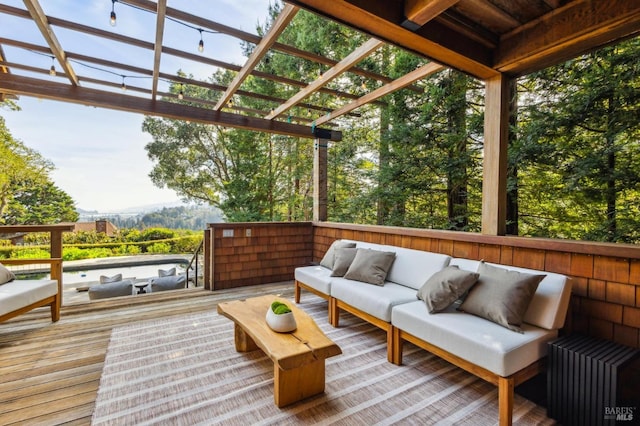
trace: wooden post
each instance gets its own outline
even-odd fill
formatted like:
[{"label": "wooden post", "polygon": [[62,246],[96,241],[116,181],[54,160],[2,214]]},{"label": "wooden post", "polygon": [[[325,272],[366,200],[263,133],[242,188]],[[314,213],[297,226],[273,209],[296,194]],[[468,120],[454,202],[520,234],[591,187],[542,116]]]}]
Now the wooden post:
[{"label": "wooden post", "polygon": [[[54,307],[52,304],[52,317],[53,321],[57,321],[59,319],[60,309],[63,304],[63,291],[62,274],[63,270],[62,261],[52,262],[50,272],[51,279],[57,280],[58,286],[58,292],[55,304],[56,304],[55,311],[54,313]],[[50,230],[50,257],[53,258],[62,259],[63,255],[63,249],[62,230]]]},{"label": "wooden post", "polygon": [[212,228],[204,229],[204,241],[203,245],[204,257],[204,288],[211,291],[214,290],[214,252],[213,248],[214,242],[214,238],[211,236],[214,234],[214,230]]},{"label": "wooden post", "polygon": [[314,159],[313,192],[313,221],[315,222],[327,220],[327,148],[328,141],[324,139],[316,139],[314,143]]},{"label": "wooden post", "polygon": [[506,215],[507,161],[509,118],[509,79],[506,75],[502,74],[494,78],[485,81],[484,157],[483,172],[482,203],[482,233],[490,235],[506,235]]}]

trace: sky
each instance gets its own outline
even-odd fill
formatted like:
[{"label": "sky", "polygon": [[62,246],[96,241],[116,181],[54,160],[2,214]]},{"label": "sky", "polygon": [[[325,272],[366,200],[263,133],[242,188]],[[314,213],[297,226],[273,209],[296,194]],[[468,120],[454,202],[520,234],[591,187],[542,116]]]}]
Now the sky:
[{"label": "sky", "polygon": [[[53,162],[56,168],[51,175],[54,183],[74,199],[78,208],[103,212],[116,212],[128,208],[163,203],[176,203],[180,198],[173,190],[155,187],[148,175],[153,166],[145,151],[145,145],[151,141],[151,136],[142,131],[143,115],[21,96],[18,102],[21,111],[0,110],[12,136]],[[117,16],[116,27],[109,26],[109,15],[112,5],[111,0],[47,0],[39,2],[48,16],[69,20],[151,42],[155,40],[155,15],[129,7],[117,2],[114,6]],[[256,35],[256,24],[264,24],[270,0],[168,0],[168,7],[174,7]],[[146,69],[152,69],[153,52],[105,40],[57,27],[52,28],[65,51],[123,62]],[[225,35],[203,33],[205,47],[203,55],[227,62],[242,65],[244,61],[239,40]],[[0,37],[24,41],[42,46],[47,45],[37,29],[30,21],[0,13]],[[198,31],[167,20],[163,45],[195,53],[200,36]],[[163,55],[160,70],[174,75],[179,69],[203,81],[218,69],[175,57]],[[7,61],[13,61],[47,69],[53,64],[59,71],[62,67],[51,58],[25,49],[3,46]],[[121,83],[123,76],[110,73],[105,68],[97,70],[80,63],[71,63],[78,75]],[[128,75],[125,79],[125,83],[150,88],[150,79],[138,79]],[[64,82],[63,77],[52,77],[15,70],[15,74]],[[0,0],[2,4],[24,9],[22,0]],[[167,91],[168,82],[161,82],[158,90]]]}]

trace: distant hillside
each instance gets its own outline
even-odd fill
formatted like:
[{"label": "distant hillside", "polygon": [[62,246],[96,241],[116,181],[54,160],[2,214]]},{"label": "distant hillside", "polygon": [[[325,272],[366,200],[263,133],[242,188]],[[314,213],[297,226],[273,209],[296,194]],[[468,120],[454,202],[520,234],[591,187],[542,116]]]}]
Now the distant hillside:
[{"label": "distant hillside", "polygon": [[80,216],[79,221],[92,221],[98,219],[108,219],[119,228],[128,228],[143,229],[153,227],[159,227],[173,229],[183,229],[200,230],[205,229],[208,223],[215,223],[224,222],[221,212],[217,209],[213,207],[193,206],[180,206],[178,207],[161,207],[155,210],[144,212],[132,212],[133,209],[126,209],[125,211],[116,213],[105,213],[82,211],[78,209]]}]

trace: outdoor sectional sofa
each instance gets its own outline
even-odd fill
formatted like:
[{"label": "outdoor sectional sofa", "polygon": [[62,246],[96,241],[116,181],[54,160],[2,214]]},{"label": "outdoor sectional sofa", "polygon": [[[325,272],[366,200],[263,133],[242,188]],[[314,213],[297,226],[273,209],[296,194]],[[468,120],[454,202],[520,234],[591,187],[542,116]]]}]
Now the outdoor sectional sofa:
[{"label": "outdoor sectional sofa", "polygon": [[[301,288],[328,300],[328,321],[336,328],[339,324],[340,309],[349,312],[384,330],[387,335],[387,358],[391,362],[401,366],[403,342],[408,341],[497,386],[499,390],[499,424],[511,424],[512,419],[514,387],[540,373],[547,353],[547,343],[555,339],[564,323],[571,292],[571,284],[567,277],[559,274],[456,258],[441,254],[392,246],[357,241],[337,240],[330,248],[320,264],[295,268],[295,302],[299,304]],[[486,273],[485,279],[492,273],[535,281],[537,286],[529,287],[535,292],[528,303],[521,326],[502,324],[460,310],[471,297],[461,297],[463,290],[449,298],[459,300],[436,312],[430,314],[423,287],[428,280],[432,283],[452,272],[467,271],[471,275],[480,269]],[[382,284],[377,285],[352,279],[354,275],[336,276],[344,273],[345,263],[352,259],[350,267],[367,256],[353,258],[353,249],[357,253],[359,249],[368,255],[370,250],[395,254]],[[345,252],[352,250],[350,256],[336,256]],[[381,265],[381,256],[377,256],[374,261]],[[473,276],[481,282],[483,274]],[[418,295],[421,291],[424,300],[419,300]]]}]

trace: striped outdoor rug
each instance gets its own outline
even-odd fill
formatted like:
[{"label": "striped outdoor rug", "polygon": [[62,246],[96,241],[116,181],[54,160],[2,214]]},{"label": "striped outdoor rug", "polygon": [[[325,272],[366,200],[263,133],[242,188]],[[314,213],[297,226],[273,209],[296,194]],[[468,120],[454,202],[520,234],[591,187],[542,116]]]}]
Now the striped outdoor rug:
[{"label": "striped outdoor rug", "polygon": [[[327,323],[327,303],[316,296],[304,294],[301,306],[311,315],[326,334],[341,347],[343,354],[327,360],[325,393],[278,410],[273,401],[273,364],[261,352],[237,353],[234,348],[232,322],[214,312],[156,320],[120,327],[113,330],[105,361],[92,422],[96,425],[122,425],[173,424],[177,425],[342,424],[346,425],[433,424],[494,425],[498,419],[497,388],[412,345],[405,345],[404,366],[396,366],[386,361],[385,333],[378,329],[346,313],[341,314],[341,326],[335,329]],[[545,409],[517,395],[515,397],[514,424],[554,424],[546,416]]]}]

